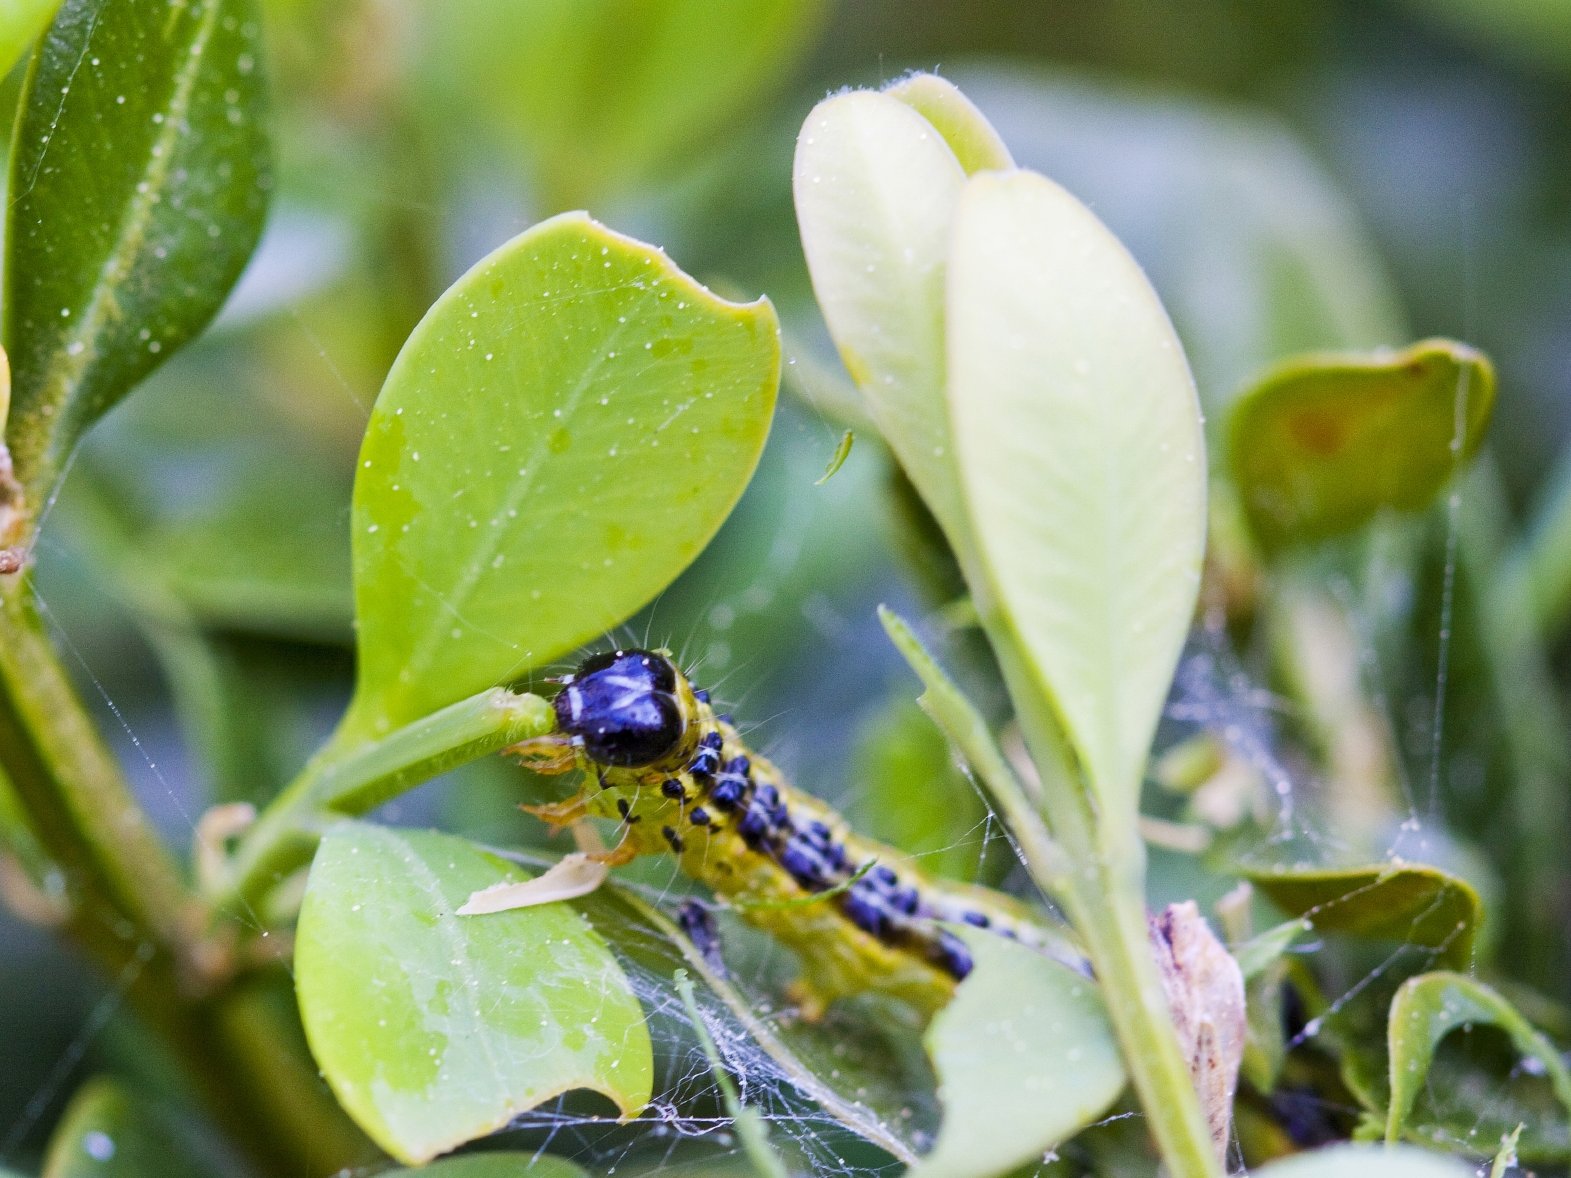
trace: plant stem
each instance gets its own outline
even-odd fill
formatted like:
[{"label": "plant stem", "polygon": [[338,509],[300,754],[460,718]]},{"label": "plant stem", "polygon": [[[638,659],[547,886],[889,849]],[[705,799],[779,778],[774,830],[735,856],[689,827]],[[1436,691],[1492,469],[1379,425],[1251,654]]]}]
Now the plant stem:
[{"label": "plant stem", "polygon": [[360,815],[420,783],[478,757],[550,731],[555,724],[550,702],[538,696],[494,688],[470,697],[377,739],[349,735],[344,726],[307,764],[298,777],[271,802],[237,848],[230,875],[228,894],[221,902],[253,906],[290,873],[309,860],[324,824],[336,818]]},{"label": "plant stem", "polygon": [[[30,831],[66,880],[69,914],[63,930],[82,946],[180,1065],[220,1127],[255,1159],[277,1173],[323,1172],[370,1156],[325,1090],[318,1098],[295,1081],[290,1117],[277,1116],[267,1102],[275,1059],[253,1050],[258,1042],[287,1043],[292,1013],[258,1009],[234,983],[215,990],[203,963],[204,908],[185,886],[177,867],[128,787],[59,663],[35,607],[29,575],[0,577],[0,765],[13,786]],[[303,1053],[296,1071],[313,1079]]]},{"label": "plant stem", "polygon": [[163,947],[179,947],[194,924],[195,910],[174,863],[124,781],[58,661],[34,605],[28,572],[0,579],[0,760],[41,846],[64,874],[75,908],[116,913]]},{"label": "plant stem", "polygon": [[1199,1103],[1190,1069],[1177,1040],[1168,1005],[1152,952],[1145,905],[1143,856],[1137,844],[1129,853],[1092,855],[1092,867],[1078,876],[1063,898],[1071,923],[1085,944],[1144,1115],[1171,1178],[1221,1178],[1222,1171]]},{"label": "plant stem", "polygon": [[[1057,720],[1022,656],[1006,621],[988,618],[988,633],[1017,709],[1017,716],[1043,780],[1042,809],[1056,844],[1074,867],[1065,877],[1037,881],[1044,889],[1052,884],[1089,956],[1129,1074],[1169,1178],[1222,1178],[1222,1172],[1189,1068],[1175,1030],[1150,943],[1144,891],[1145,857],[1135,814],[1098,812],[1098,801],[1074,769]],[[1027,862],[1035,877],[1038,865]]]}]

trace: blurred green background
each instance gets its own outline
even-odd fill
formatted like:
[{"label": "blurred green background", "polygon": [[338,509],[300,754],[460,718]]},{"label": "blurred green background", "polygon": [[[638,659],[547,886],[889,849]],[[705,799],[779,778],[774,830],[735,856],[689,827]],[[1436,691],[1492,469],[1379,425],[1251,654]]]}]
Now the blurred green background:
[{"label": "blurred green background", "polygon": [[[575,207],[665,248],[683,268],[725,293],[769,294],[787,327],[787,396],[760,473],[737,514],[697,565],[619,635],[671,646],[796,777],[884,835],[971,865],[991,833],[980,817],[893,811],[863,786],[932,764],[930,735],[910,722],[913,685],[872,616],[878,601],[921,616],[946,601],[946,573],[868,430],[834,479],[814,486],[846,425],[860,425],[812,301],[791,212],[790,169],[795,128],[825,92],[933,68],[958,83],[996,124],[1020,162],[1056,178],[1097,210],[1146,266],[1183,335],[1212,422],[1253,373],[1287,352],[1454,335],[1488,351],[1502,379],[1492,447],[1514,514],[1525,518],[1553,478],[1571,425],[1571,8],[1564,0],[823,0],[444,0],[267,0],[279,185],[265,242],[218,324],[105,421],[82,451],[44,529],[40,591],[83,690],[163,829],[182,847],[212,800],[263,799],[292,774],[336,718],[350,685],[347,502],[358,438],[382,377],[410,328],[444,287],[489,249],[548,214]],[[79,1079],[109,1063],[145,1070],[144,1045],[107,988],[47,935],[0,912],[0,1162],[28,1162]],[[1436,795],[1422,816],[1460,827],[1499,864],[1510,859],[1510,824],[1498,821],[1499,726],[1462,633],[1454,648]],[[1423,657],[1388,669],[1393,719],[1414,780],[1431,774],[1442,559],[1387,587]],[[539,836],[515,811],[516,779],[489,764],[415,792],[385,815],[513,844]]]}]

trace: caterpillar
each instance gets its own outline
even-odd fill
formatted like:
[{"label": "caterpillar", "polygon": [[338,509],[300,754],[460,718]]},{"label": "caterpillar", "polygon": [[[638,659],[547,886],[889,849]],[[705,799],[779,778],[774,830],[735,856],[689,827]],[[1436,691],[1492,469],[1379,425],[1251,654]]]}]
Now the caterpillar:
[{"label": "caterpillar", "polygon": [[[795,951],[804,967],[792,995],[806,1018],[817,1019],[833,1000],[866,991],[886,994],[929,1016],[944,1005],[973,967],[969,950],[948,924],[967,924],[1027,943],[1081,968],[1079,958],[1041,917],[1019,902],[992,890],[929,878],[896,849],[857,836],[828,804],[792,788],[774,765],[748,748],[729,716],[721,715],[664,652],[629,648],[592,655],[566,677],[554,701],[555,731],[509,749],[542,774],[582,770],[584,785],[563,802],[523,808],[558,827],[596,816],[618,821],[622,841],[599,857],[612,866],[645,854],[674,854],[681,870],[733,905],[741,916]],[[689,907],[681,922],[707,959],[714,961],[719,948],[704,914]]]}]

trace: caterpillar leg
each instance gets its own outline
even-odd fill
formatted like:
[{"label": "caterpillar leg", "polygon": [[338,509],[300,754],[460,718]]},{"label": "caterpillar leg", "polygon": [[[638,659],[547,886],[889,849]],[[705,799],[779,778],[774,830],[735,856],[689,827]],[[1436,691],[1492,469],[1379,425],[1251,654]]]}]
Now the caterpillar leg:
[{"label": "caterpillar leg", "polygon": [[620,843],[612,849],[593,851],[588,853],[590,859],[610,867],[624,866],[643,853],[633,839],[624,837]]},{"label": "caterpillar leg", "polygon": [[518,757],[522,765],[534,772],[544,775],[555,775],[567,772],[575,767],[576,763],[574,746],[570,737],[561,733],[551,733],[528,739],[502,749],[500,754]]},{"label": "caterpillar leg", "polygon": [[580,821],[589,816],[588,794],[580,793],[570,798],[558,802],[536,805],[521,805],[520,809],[540,819],[550,825],[553,833]]}]

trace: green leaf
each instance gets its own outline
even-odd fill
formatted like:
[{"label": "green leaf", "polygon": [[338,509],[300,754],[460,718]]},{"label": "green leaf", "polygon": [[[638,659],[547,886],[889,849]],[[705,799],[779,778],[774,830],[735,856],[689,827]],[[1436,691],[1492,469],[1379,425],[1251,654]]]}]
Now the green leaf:
[{"label": "green leaf", "polygon": [[1120,812],[1133,809],[1149,747],[1196,601],[1206,518],[1205,455],[1198,402],[1177,338],[1152,288],[1118,240],[1073,196],[1033,172],[983,173],[968,181],[955,220],[948,284],[949,399],[960,474],[995,619],[1024,656],[1035,695],[1052,701],[1092,788]]},{"label": "green leaf", "polygon": [[1507,1171],[1518,1164],[1518,1143],[1524,1126],[1520,1124],[1502,1137],[1501,1146],[1494,1157],[1488,1178],[1505,1178]]},{"label": "green leaf", "polygon": [[984,825],[988,815],[986,804],[956,765],[944,733],[908,695],[891,698],[860,731],[851,777],[857,784],[856,810],[851,819],[869,836],[918,856],[925,871],[968,882],[976,879],[981,849],[980,838],[967,837]]},{"label": "green leaf", "polygon": [[1348,868],[1243,869],[1239,873],[1288,914],[1305,918],[1317,930],[1370,938],[1401,941],[1438,950],[1437,963],[1461,966],[1469,965],[1483,912],[1477,893],[1467,882],[1431,866],[1381,864]]},{"label": "green leaf", "polygon": [[1297,940],[1313,930],[1314,923],[1298,918],[1277,925],[1230,949],[1246,982],[1257,978],[1282,958]]},{"label": "green leaf", "polygon": [[1266,373],[1234,406],[1229,423],[1229,468],[1252,529],[1266,551],[1343,534],[1366,524],[1385,508],[1416,512],[1430,505],[1455,472],[1475,454],[1491,415],[1496,390],[1492,366],[1481,352],[1448,340],[1426,340],[1400,351],[1299,356]]},{"label": "green leaf", "polygon": [[[497,132],[521,141],[534,166],[546,211],[603,202],[608,195],[664,170],[695,148],[708,147],[733,131],[748,105],[778,85],[811,42],[828,7],[824,0],[537,0],[446,0],[423,31],[424,69],[444,74],[440,84],[457,92],[435,108],[444,113],[458,105],[494,122]],[[488,95],[484,104],[472,101],[476,92]]]},{"label": "green leaf", "polygon": [[33,62],[22,102],[11,163],[3,333],[15,380],[8,440],[20,479],[34,503],[42,502],[79,436],[107,409],[204,327],[225,299],[259,237],[270,185],[267,142],[262,125],[261,21],[254,0],[201,0],[177,5],[66,0]]},{"label": "green leaf", "polygon": [[955,548],[965,547],[966,534],[944,400],[944,276],[952,219],[966,173],[937,130],[910,105],[886,94],[855,90],[821,102],[807,117],[796,151],[793,185],[803,246],[817,299],[843,362],[866,399],[876,423]]},{"label": "green leaf", "polygon": [[906,104],[923,116],[938,132],[954,153],[962,169],[969,175],[982,170],[1002,170],[1014,167],[1014,161],[1002,138],[982,113],[952,82],[931,73],[916,73],[886,87],[883,92]]},{"label": "green leaf", "polygon": [[312,868],[300,920],[295,965],[302,1016],[313,1054],[344,1108],[376,1143],[400,1160],[414,1165],[505,1125],[512,1117],[572,1088],[590,1088],[607,1096],[629,1117],[649,1102],[653,1055],[643,1015],[624,974],[598,933],[572,907],[557,903],[479,917],[457,917],[454,911],[477,889],[528,875],[462,840],[439,834],[344,822],[324,836]]},{"label": "green leaf", "polygon": [[822,485],[830,479],[843,466],[851,451],[854,440],[854,431],[846,428],[822,476],[816,481],[815,485]]},{"label": "green leaf", "polygon": [[114,1080],[101,1078],[88,1082],[74,1096],[50,1140],[41,1178],[208,1178],[214,1172],[211,1161],[194,1153],[192,1143],[163,1112]]},{"label": "green leaf", "polygon": [[978,1178],[1006,1172],[1060,1143],[1105,1112],[1126,1085],[1117,1044],[1093,981],[1036,952],[988,933],[959,929],[974,957],[976,966],[958,989],[955,999],[935,1016],[924,1040],[939,1077],[944,1117],[935,1146],[910,1173],[913,1178]]},{"label": "green leaf", "polygon": [[376,1178],[514,1178],[527,1173],[534,1178],[588,1178],[587,1172],[570,1162],[548,1155],[526,1152],[486,1152],[445,1159],[417,1169],[402,1168],[383,1172]]},{"label": "green leaf", "polygon": [[1300,1154],[1250,1171],[1257,1178],[1476,1178],[1473,1168],[1456,1159],[1403,1146],[1385,1147],[1339,1145],[1324,1149]]},{"label": "green leaf", "polygon": [[[3,0],[0,4],[0,76],[8,73],[47,26],[59,5],[61,0]],[[0,412],[0,423],[5,415]]]},{"label": "green leaf", "polygon": [[1563,1109],[1571,1117],[1571,1074],[1555,1047],[1494,990],[1465,975],[1441,971],[1409,979],[1400,987],[1391,1005],[1388,1035],[1390,1096],[1385,1135],[1388,1142],[1400,1140],[1441,1041],[1455,1029],[1490,1024],[1506,1032],[1519,1053],[1546,1074]]},{"label": "green leaf", "polygon": [[698,554],[734,506],[756,465],[772,416],[779,369],[778,328],[767,300],[741,306],[719,299],[680,271],[659,250],[614,233],[580,213],[544,221],[487,256],[449,289],[414,330],[388,377],[368,423],[354,493],[352,540],[360,659],[359,684],[346,728],[380,733],[494,684],[512,680],[615,626],[662,589]]},{"label": "green leaf", "polygon": [[879,619],[890,639],[925,687],[917,703],[945,736],[999,808],[1029,869],[1044,892],[1055,897],[1063,892],[1070,866],[1061,849],[1052,841],[1035,806],[997,744],[984,717],[945,672],[903,619],[885,606],[879,606]]}]

